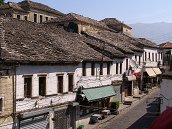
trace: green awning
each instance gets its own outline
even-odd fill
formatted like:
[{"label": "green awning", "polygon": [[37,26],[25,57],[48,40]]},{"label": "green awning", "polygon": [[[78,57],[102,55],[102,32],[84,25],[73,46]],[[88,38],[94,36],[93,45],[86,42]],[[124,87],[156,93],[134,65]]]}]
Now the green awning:
[{"label": "green awning", "polygon": [[103,87],[89,89],[85,89],[81,91],[85,94],[85,95],[88,101],[92,101],[97,100],[103,98],[112,97],[110,96],[115,96],[116,94],[112,86],[107,86]]}]

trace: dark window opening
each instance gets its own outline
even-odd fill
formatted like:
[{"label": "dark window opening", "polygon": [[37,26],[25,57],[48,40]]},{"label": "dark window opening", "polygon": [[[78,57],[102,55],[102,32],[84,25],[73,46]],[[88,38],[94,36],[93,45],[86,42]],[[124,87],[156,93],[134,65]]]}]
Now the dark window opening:
[{"label": "dark window opening", "polygon": [[46,94],[46,77],[39,77],[39,95],[41,96],[45,96]]},{"label": "dark window opening", "polygon": [[137,55],[135,55],[135,61],[137,61]]},{"label": "dark window opening", "polygon": [[34,14],[34,22],[37,22],[37,14]]},{"label": "dark window opening", "polygon": [[73,80],[73,74],[69,74],[68,77],[69,90],[70,91],[72,92],[73,90],[73,85],[74,87]]},{"label": "dark window opening", "polygon": [[120,74],[122,74],[122,63],[120,63]]},{"label": "dark window opening", "polygon": [[149,54],[149,59],[151,59],[150,56],[150,51]]},{"label": "dark window opening", "polygon": [[82,76],[86,76],[86,63],[82,63]]},{"label": "dark window opening", "polygon": [[145,62],[147,59],[147,52],[145,52]]},{"label": "dark window opening", "polygon": [[27,98],[31,98],[32,92],[32,78],[31,77],[29,78],[24,78],[24,97]]},{"label": "dark window opening", "polygon": [[0,98],[0,112],[4,111],[3,110],[3,98]]},{"label": "dark window opening", "polygon": [[91,75],[94,76],[95,74],[95,63],[91,63]]},{"label": "dark window opening", "polygon": [[139,66],[141,63],[141,56],[139,56]]},{"label": "dark window opening", "polygon": [[154,61],[154,53],[152,53],[152,61]]},{"label": "dark window opening", "polygon": [[103,75],[103,63],[100,63],[100,75]]},{"label": "dark window opening", "polygon": [[40,23],[44,22],[43,21],[43,17],[44,16],[40,15]]},{"label": "dark window opening", "polygon": [[110,73],[110,63],[107,63],[107,75],[111,74]]},{"label": "dark window opening", "polygon": [[116,63],[116,74],[118,74],[118,63]]},{"label": "dark window opening", "polygon": [[157,54],[156,52],[155,57],[156,63],[157,61]]},{"label": "dark window opening", "polygon": [[48,17],[44,18],[47,20],[45,21],[48,21]]},{"label": "dark window opening", "polygon": [[76,23],[70,22],[67,29],[68,29],[69,32],[73,32],[78,33],[78,25]]},{"label": "dark window opening", "polygon": [[17,15],[17,19],[19,19],[20,21],[21,16],[19,15]]},{"label": "dark window opening", "polygon": [[126,59],[126,70],[128,70],[128,59]]},{"label": "dark window opening", "polygon": [[59,76],[58,77],[58,93],[63,93],[63,76],[61,75]]},{"label": "dark window opening", "polygon": [[26,15],[25,17],[24,15],[24,20],[27,21],[28,20]]}]

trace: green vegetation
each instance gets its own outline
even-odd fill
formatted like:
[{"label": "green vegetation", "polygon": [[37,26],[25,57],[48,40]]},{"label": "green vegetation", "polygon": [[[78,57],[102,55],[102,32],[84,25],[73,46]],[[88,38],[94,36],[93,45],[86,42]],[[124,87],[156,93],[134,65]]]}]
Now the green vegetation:
[{"label": "green vegetation", "polygon": [[0,0],[0,5],[3,5],[5,2],[5,0]]}]

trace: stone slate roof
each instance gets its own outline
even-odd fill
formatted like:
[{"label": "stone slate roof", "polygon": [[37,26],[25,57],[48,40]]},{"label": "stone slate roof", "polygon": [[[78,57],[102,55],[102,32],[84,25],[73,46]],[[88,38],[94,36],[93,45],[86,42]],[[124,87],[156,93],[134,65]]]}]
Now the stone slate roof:
[{"label": "stone slate roof", "polygon": [[151,41],[147,39],[143,38],[136,38],[136,40],[137,40],[143,45],[146,47],[158,48],[159,47],[155,44],[157,43],[154,43]]},{"label": "stone slate roof", "polygon": [[159,44],[160,47],[166,49],[172,49],[172,43],[171,42],[167,42],[165,43]]},{"label": "stone slate roof", "polygon": [[131,27],[118,20],[115,18],[106,18],[100,21],[103,22],[108,26],[113,28],[113,26],[115,26],[122,25],[127,27],[128,28],[133,29]]},{"label": "stone slate roof", "polygon": [[130,44],[130,42],[126,40],[125,39],[122,35],[121,33],[116,33],[109,31],[105,31],[106,30],[102,31],[98,31],[97,33],[88,32],[90,31],[85,32],[86,34],[90,36],[101,40],[108,43],[111,47],[115,47],[115,49],[118,49],[116,50],[123,52],[121,53],[130,54],[134,54],[134,51],[141,52],[143,52],[143,49],[141,49],[132,44]]},{"label": "stone slate roof", "polygon": [[[90,61],[102,61],[102,55],[101,53],[92,48],[83,41],[86,41],[86,37],[75,33],[67,32],[62,28],[56,27],[52,25],[41,24],[24,21],[19,20],[10,18],[6,18],[3,22],[3,27],[5,30],[5,46],[2,50],[2,54],[3,58],[7,61],[16,61],[24,63],[24,62],[28,63],[33,62],[40,62],[61,63],[69,63],[73,62]],[[105,61],[112,61],[111,59],[106,56],[103,59]]]},{"label": "stone slate roof", "polygon": [[61,12],[54,9],[46,5],[40,3],[34,2],[30,0],[25,0],[23,1],[18,3],[10,2],[9,2],[5,4],[0,6],[0,10],[3,9],[12,9],[20,11],[24,11],[26,12],[32,10],[30,9],[35,9],[39,10],[44,11],[58,15],[63,15],[63,13],[61,13]]},{"label": "stone slate roof", "polygon": [[95,26],[101,27],[101,28],[110,30],[110,29],[105,23],[101,22],[98,21],[87,17],[85,17],[81,15],[73,13],[68,13],[70,14],[67,14],[61,17],[55,18],[57,19],[53,19],[49,22],[54,22],[58,23],[59,21],[59,23],[64,22],[77,21],[81,22]]}]

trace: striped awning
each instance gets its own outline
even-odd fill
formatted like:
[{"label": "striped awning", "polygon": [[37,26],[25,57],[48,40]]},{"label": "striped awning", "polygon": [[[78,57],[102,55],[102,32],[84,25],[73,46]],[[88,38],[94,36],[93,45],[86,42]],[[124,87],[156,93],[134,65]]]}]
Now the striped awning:
[{"label": "striped awning", "polygon": [[148,74],[150,77],[156,77],[156,73],[154,72],[153,68],[145,68],[145,70]]},{"label": "striped awning", "polygon": [[153,68],[154,71],[157,75],[162,74],[161,70],[158,68]]}]

